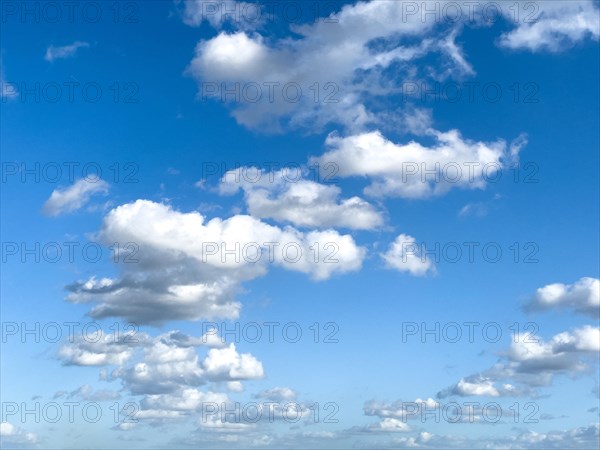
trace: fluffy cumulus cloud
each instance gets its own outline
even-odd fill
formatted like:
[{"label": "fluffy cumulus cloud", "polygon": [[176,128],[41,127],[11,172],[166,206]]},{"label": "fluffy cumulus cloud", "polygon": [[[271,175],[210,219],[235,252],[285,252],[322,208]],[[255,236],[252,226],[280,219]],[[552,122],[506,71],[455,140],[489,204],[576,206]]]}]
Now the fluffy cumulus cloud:
[{"label": "fluffy cumulus cloud", "polygon": [[[72,391],[59,391],[54,398],[79,399],[90,401],[106,401],[130,395],[139,406],[134,416],[141,424],[158,425],[170,422],[197,423],[198,429],[208,432],[237,432],[258,430],[259,423],[266,425],[290,417],[305,421],[306,426],[314,422],[314,411],[310,409],[314,403],[299,400],[297,392],[288,387],[276,387],[264,390],[250,396],[250,403],[261,411],[258,421],[240,412],[246,405],[231,398],[229,393],[221,392],[225,386],[232,393],[241,392],[243,383],[264,378],[265,374],[262,363],[252,354],[240,351],[231,343],[221,348],[209,348],[202,337],[191,336],[174,329],[154,337],[142,333],[128,334],[130,338],[134,336],[140,339],[128,344],[129,350],[126,357],[94,359],[94,365],[103,365],[111,370],[104,370],[101,380],[108,383],[120,383],[120,390],[93,390],[88,384]],[[77,341],[65,343],[59,357],[74,365],[89,365],[90,361],[82,358],[73,359],[71,354],[78,353],[82,343]],[[110,353],[104,339],[97,340],[94,336],[89,336],[85,351],[95,355]],[[123,432],[135,427],[126,423],[115,428]],[[75,350],[64,350],[70,347]]]},{"label": "fluffy cumulus cloud", "polygon": [[531,393],[528,389],[518,389],[509,383],[500,384],[489,378],[485,377],[479,374],[463,378],[455,385],[449,389],[441,392],[439,396],[443,398],[454,395],[459,397],[478,396],[491,397],[520,396]]},{"label": "fluffy cumulus cloud", "polygon": [[454,385],[438,394],[441,399],[450,396],[487,396],[491,397],[506,396],[537,395],[534,388],[550,385],[556,375],[574,375],[583,373],[597,364],[600,347],[600,328],[591,326],[584,326],[568,332],[562,332],[545,341],[529,332],[516,335],[508,350],[504,352],[499,362],[486,371],[462,379]]},{"label": "fluffy cumulus cloud", "polygon": [[524,49],[532,51],[548,51],[555,52],[567,49],[573,45],[588,38],[595,40],[600,39],[600,10],[597,3],[592,0],[544,0],[533,2],[515,2],[516,8],[504,8],[505,16],[516,25],[514,29],[502,35],[499,41],[501,46],[513,49]]},{"label": "fluffy cumulus cloud", "polygon": [[143,417],[149,418],[165,416],[166,411],[180,415],[198,411],[202,409],[203,404],[212,403],[220,404],[230,402],[229,398],[224,393],[206,392],[202,392],[195,388],[182,388],[176,391],[166,394],[153,394],[145,396],[141,403]]},{"label": "fluffy cumulus cloud", "polygon": [[93,366],[114,365],[121,365],[131,358],[133,354],[134,348],[145,343],[148,339],[147,335],[128,332],[122,334],[114,333],[107,334],[101,330],[94,330],[89,333],[78,335],[74,335],[72,341],[62,346],[59,351],[58,355],[65,365]]},{"label": "fluffy cumulus cloud", "polygon": [[3,446],[9,446],[19,448],[24,447],[35,446],[39,441],[36,434],[29,432],[7,421],[5,421],[0,423],[0,440]]},{"label": "fluffy cumulus cloud", "polygon": [[471,141],[462,137],[457,130],[441,132],[430,129],[428,133],[436,142],[431,146],[426,146],[414,141],[403,144],[397,144],[387,139],[379,132],[372,132],[346,137],[341,137],[333,134],[328,137],[326,143],[328,149],[321,157],[313,158],[311,162],[317,164],[334,163],[339,168],[337,175],[341,177],[368,177],[372,182],[364,189],[367,195],[380,197],[385,196],[408,198],[424,198],[442,195],[454,188],[469,189],[482,189],[489,183],[499,179],[502,170],[517,159],[520,150],[526,141],[524,137],[519,137],[510,145],[501,140],[488,143]]},{"label": "fluffy cumulus cloud", "polygon": [[578,313],[589,315],[594,318],[598,318],[600,310],[600,280],[596,278],[587,277],[583,277],[572,284],[553,283],[537,289],[536,293],[526,306],[527,311],[528,310],[571,309]]},{"label": "fluffy cumulus cloud", "polygon": [[[360,269],[366,250],[357,246],[351,235],[342,235],[333,230],[312,231],[302,232],[290,227],[281,228],[267,224],[251,216],[236,215],[224,220],[217,218],[207,221],[198,212],[182,213],[166,205],[143,200],[117,207],[109,212],[98,235],[100,241],[110,245],[115,242],[134,243],[133,253],[121,258],[122,275],[119,279],[95,278],[71,284],[67,300],[76,303],[97,302],[89,314],[95,318],[119,316],[137,323],[155,323],[181,319],[195,320],[219,317],[237,318],[241,305],[235,298],[241,282],[265,275],[270,265],[305,274],[316,280],[324,280],[335,274],[350,272]],[[315,244],[322,250],[317,255]]]},{"label": "fluffy cumulus cloud", "polygon": [[71,44],[62,46],[57,46],[51,45],[47,48],[44,59],[49,62],[52,62],[58,59],[63,59],[72,57],[76,54],[79,49],[83,48],[87,48],[91,45],[89,43],[80,41],[76,41]]},{"label": "fluffy cumulus cloud", "polygon": [[127,367],[120,367],[112,373],[112,377],[121,379],[126,387],[134,394],[158,394],[172,392],[187,386],[196,386],[213,381],[239,381],[263,378],[264,374],[263,366],[253,355],[245,353],[239,354],[233,344],[223,349],[211,349],[202,360],[194,347],[183,348],[170,345],[159,345],[155,344],[145,350],[143,361]]},{"label": "fluffy cumulus cloud", "polygon": [[260,378],[264,375],[262,364],[256,358],[249,354],[238,354],[233,343],[231,343],[228,347],[220,349],[211,349],[203,362],[203,366],[208,377],[215,380],[225,379],[226,380],[253,379]]},{"label": "fluffy cumulus cloud", "polygon": [[[115,366],[113,370],[102,377],[105,381],[120,380],[127,391],[134,395],[151,395],[180,393],[186,389],[208,383],[237,382],[262,378],[264,374],[262,363],[249,353],[239,353],[233,343],[223,348],[210,348],[203,357],[198,350],[202,347],[209,347],[202,337],[193,337],[175,330],[151,337],[144,333],[131,332],[106,334],[101,331],[78,337],[71,342],[65,342],[57,355],[67,365],[91,366]],[[101,395],[105,397],[107,392],[93,392],[89,386],[84,386],[72,392],[61,392],[60,396],[91,398]]]},{"label": "fluffy cumulus cloud", "polygon": [[404,234],[399,234],[386,252],[380,255],[384,260],[387,267],[416,276],[421,276],[435,272],[435,265],[422,251],[422,249],[414,237]]},{"label": "fluffy cumulus cloud", "polygon": [[43,207],[44,214],[51,216],[57,216],[75,211],[85,206],[90,200],[93,195],[98,194],[106,195],[109,189],[109,185],[105,181],[98,179],[84,179],[77,180],[73,185],[63,189],[57,189],[53,191],[50,197],[45,203]]},{"label": "fluffy cumulus cloud", "polygon": [[383,225],[383,217],[371,204],[359,197],[340,199],[341,189],[335,185],[318,183],[303,177],[300,172],[290,168],[272,172],[268,172],[254,167],[244,167],[227,172],[223,177],[219,188],[221,193],[230,194],[243,189],[248,211],[252,216],[290,223],[296,226],[318,228],[341,227],[355,229],[372,229]]},{"label": "fluffy cumulus cloud", "polygon": [[200,96],[204,98],[214,97],[224,100],[232,100],[232,95],[225,98],[221,83],[228,83],[230,89],[240,82],[239,95],[233,95],[233,115],[240,124],[248,127],[272,131],[286,126],[319,128],[328,123],[340,124],[348,129],[361,129],[370,124],[384,124],[389,118],[389,112],[374,107],[372,98],[384,101],[388,95],[398,93],[398,78],[419,72],[413,61],[428,55],[434,55],[440,60],[437,66],[427,65],[427,74],[443,77],[450,73],[473,73],[455,42],[456,33],[453,27],[444,26],[441,36],[434,39],[426,35],[442,22],[429,14],[424,21],[420,14],[407,14],[402,2],[372,1],[346,5],[323,21],[291,27],[298,38],[269,39],[260,34],[241,31],[230,33],[222,32],[211,39],[200,41],[187,71],[200,82]]}]

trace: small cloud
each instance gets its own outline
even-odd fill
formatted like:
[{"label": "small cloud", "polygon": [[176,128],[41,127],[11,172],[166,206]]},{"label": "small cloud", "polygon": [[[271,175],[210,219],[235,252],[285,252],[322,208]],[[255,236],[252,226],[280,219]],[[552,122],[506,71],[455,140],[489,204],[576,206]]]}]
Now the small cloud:
[{"label": "small cloud", "polygon": [[18,96],[18,90],[15,83],[6,82],[3,67],[3,62],[0,56],[0,98],[5,99],[9,99]]},{"label": "small cloud", "polygon": [[583,277],[572,284],[554,283],[538,288],[535,294],[523,308],[527,311],[541,311],[555,309],[555,310],[570,309],[577,313],[587,315],[593,318],[598,318],[600,310],[600,282],[599,278]]},{"label": "small cloud", "polygon": [[89,43],[80,41],[76,41],[70,45],[60,46],[55,46],[51,45],[47,48],[44,59],[49,62],[52,62],[57,59],[63,59],[73,57],[80,48],[86,48],[91,47]]},{"label": "small cloud", "polygon": [[18,447],[35,445],[38,443],[38,439],[36,435],[12,424],[8,422],[2,422],[0,425],[0,435],[3,445],[18,446]]},{"label": "small cloud", "polygon": [[458,213],[458,217],[465,217],[469,216],[482,217],[486,216],[488,212],[488,209],[485,203],[479,202],[474,203],[469,203],[464,206],[460,209]]},{"label": "small cloud", "polygon": [[468,203],[459,210],[457,214],[458,217],[462,218],[470,216],[479,217],[484,217],[488,215],[489,211],[495,207],[495,203],[503,198],[502,194],[495,193],[491,200],[480,202],[474,202]]},{"label": "small cloud", "polygon": [[53,191],[50,197],[45,203],[43,207],[43,214],[50,216],[57,216],[77,210],[81,208],[87,204],[93,194],[99,193],[105,195],[108,193],[109,185],[105,181],[98,179],[94,180],[82,179],[75,182],[72,186],[62,189],[57,189]]},{"label": "small cloud", "polygon": [[387,267],[402,272],[407,272],[414,276],[422,276],[427,274],[436,272],[435,265],[427,256],[423,251],[423,247],[419,245],[414,237],[404,234],[400,234],[387,250],[387,252],[379,255],[384,259]]}]

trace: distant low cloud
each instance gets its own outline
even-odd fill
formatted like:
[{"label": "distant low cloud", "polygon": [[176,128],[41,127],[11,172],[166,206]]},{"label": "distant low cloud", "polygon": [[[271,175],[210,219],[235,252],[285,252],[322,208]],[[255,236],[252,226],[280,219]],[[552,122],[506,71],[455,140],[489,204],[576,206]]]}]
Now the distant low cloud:
[{"label": "distant low cloud", "polygon": [[[155,337],[151,337],[145,333],[127,332],[121,335],[117,333],[106,333],[100,330],[96,333],[91,335],[91,339],[79,338],[63,345],[59,350],[58,357],[64,365],[75,366],[118,366],[117,370],[111,371],[110,379],[121,379],[126,389],[137,395],[144,394],[172,393],[181,389],[190,388],[208,382],[235,382],[264,378],[264,371],[262,363],[250,353],[239,353],[233,343],[221,348],[210,348],[202,358],[198,353],[197,348],[205,345],[201,339],[173,330]],[[65,396],[86,399],[115,395],[106,391],[94,391],[88,386],[83,386],[75,391],[57,393],[57,397]]]},{"label": "distant low cloud", "polygon": [[454,396],[485,396],[489,397],[535,395],[534,388],[551,385],[555,376],[561,375],[574,376],[585,372],[597,365],[597,358],[600,351],[600,328],[587,325],[576,329],[559,333],[546,341],[531,333],[521,333],[516,336],[508,349],[494,366],[482,372],[465,377],[452,386],[438,393],[439,398]]},{"label": "distant low cloud", "polygon": [[76,182],[70,187],[63,189],[57,189],[53,191],[50,197],[45,203],[43,209],[44,214],[50,216],[57,216],[77,210],[86,205],[89,201],[91,196],[95,194],[107,194],[109,187],[108,183],[102,180],[93,180],[81,179]]},{"label": "distant low cloud", "polygon": [[525,307],[526,310],[572,309],[576,312],[598,318],[600,310],[600,280],[596,278],[587,277],[583,277],[572,284],[553,283],[537,289],[536,293],[530,301]]},{"label": "distant low cloud", "polygon": [[49,62],[52,62],[57,59],[63,59],[73,57],[80,48],[86,48],[91,47],[89,43],[80,41],[76,41],[73,43],[68,45],[62,46],[57,46],[51,45],[47,48],[44,59]]},{"label": "distant low cloud", "polygon": [[3,446],[11,446],[11,448],[18,448],[35,445],[38,443],[38,437],[34,434],[23,429],[8,422],[2,422],[0,425],[0,435]]}]

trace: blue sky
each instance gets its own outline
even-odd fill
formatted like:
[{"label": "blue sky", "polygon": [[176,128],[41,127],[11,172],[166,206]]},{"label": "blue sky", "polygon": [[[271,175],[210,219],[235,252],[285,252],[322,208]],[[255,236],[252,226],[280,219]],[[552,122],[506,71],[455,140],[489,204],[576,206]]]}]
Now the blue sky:
[{"label": "blue sky", "polygon": [[[2,446],[8,448],[482,448],[596,448],[599,441],[598,317],[599,299],[599,6],[597,1],[513,2],[319,2],[165,1],[144,2],[76,2],[73,10],[62,3],[4,1],[1,6],[2,290]],[[449,416],[453,404],[462,410],[457,424]],[[243,414],[258,405],[260,421]]]}]

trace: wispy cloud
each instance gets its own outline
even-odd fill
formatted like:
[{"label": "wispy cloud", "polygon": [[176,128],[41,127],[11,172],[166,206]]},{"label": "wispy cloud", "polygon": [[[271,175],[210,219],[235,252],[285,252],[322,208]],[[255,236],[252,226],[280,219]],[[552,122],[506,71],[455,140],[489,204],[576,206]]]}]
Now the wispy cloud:
[{"label": "wispy cloud", "polygon": [[51,45],[47,48],[44,59],[49,62],[52,62],[57,59],[63,59],[73,57],[80,48],[86,48],[91,47],[89,43],[81,41],[76,41],[73,43],[68,45],[62,46],[57,46]]},{"label": "wispy cloud", "polygon": [[44,214],[51,216],[56,216],[74,211],[86,205],[93,194],[100,193],[106,195],[110,186],[104,180],[93,180],[81,179],[76,182],[70,187],[63,189],[57,189],[53,191],[50,197],[45,203],[43,209]]}]

